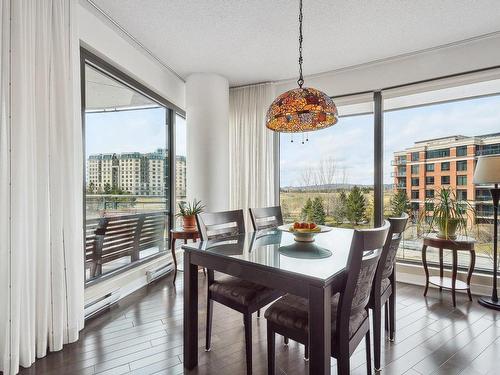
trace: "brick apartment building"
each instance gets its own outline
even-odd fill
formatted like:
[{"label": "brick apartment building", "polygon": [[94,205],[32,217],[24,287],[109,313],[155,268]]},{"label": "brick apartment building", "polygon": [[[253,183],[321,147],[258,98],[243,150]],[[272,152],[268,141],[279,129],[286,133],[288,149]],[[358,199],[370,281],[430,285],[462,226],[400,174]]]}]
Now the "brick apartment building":
[{"label": "brick apartment building", "polygon": [[469,201],[476,209],[476,216],[477,220],[491,219],[493,215],[493,207],[488,186],[476,186],[473,182],[474,170],[478,156],[485,155],[500,154],[500,133],[496,133],[470,137],[459,135],[420,141],[415,143],[412,147],[394,153],[394,157],[392,161],[395,189],[404,189],[411,203],[412,210],[416,211],[422,209],[426,201],[430,203],[442,187],[450,187],[456,195],[457,199]]}]

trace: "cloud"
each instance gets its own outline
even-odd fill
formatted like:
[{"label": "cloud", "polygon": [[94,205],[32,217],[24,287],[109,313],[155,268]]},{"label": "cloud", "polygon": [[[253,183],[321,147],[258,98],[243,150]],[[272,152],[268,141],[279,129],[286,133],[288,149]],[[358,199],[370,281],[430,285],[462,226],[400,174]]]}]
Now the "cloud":
[{"label": "cloud", "polygon": [[[394,152],[411,146],[417,141],[459,134],[469,136],[500,132],[500,96],[494,96],[388,112],[384,116],[384,183],[392,183],[390,162]],[[280,165],[281,186],[299,185],[300,175],[304,168],[316,168],[322,158],[332,157],[337,161],[337,165],[346,169],[349,183],[373,184],[373,115],[351,117],[343,118],[333,127],[309,134],[309,141],[304,146],[296,139],[300,137],[295,136],[295,142],[291,144],[288,136],[281,136]]]}]

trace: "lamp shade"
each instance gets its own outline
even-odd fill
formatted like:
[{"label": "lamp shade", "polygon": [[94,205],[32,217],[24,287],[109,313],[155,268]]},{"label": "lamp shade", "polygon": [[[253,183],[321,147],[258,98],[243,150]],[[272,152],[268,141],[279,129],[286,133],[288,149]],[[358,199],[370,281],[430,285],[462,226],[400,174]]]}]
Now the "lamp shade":
[{"label": "lamp shade", "polygon": [[282,94],[275,99],[269,108],[266,119],[266,126],[270,129],[279,132],[288,132],[292,133],[299,132],[307,132],[325,128],[335,124],[338,120],[338,116],[337,109],[332,99],[324,93],[314,88],[298,88],[288,91]]},{"label": "lamp shade", "polygon": [[474,184],[495,184],[500,183],[500,155],[492,155],[490,156],[485,156],[479,157],[477,163],[474,175]]}]

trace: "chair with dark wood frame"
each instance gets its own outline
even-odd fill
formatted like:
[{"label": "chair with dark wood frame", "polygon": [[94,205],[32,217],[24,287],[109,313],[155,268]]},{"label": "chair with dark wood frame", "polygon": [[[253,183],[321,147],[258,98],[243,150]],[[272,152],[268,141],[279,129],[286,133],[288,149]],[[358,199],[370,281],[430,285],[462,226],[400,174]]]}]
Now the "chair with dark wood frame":
[{"label": "chair with dark wood frame", "polygon": [[[205,350],[209,351],[211,347],[211,336],[213,312],[213,300],[243,314],[244,320],[247,374],[252,374],[252,314],[281,296],[281,292],[244,280],[229,276],[222,277],[216,280],[214,276],[214,271],[209,269],[207,272],[207,310],[206,333],[206,343]],[[201,239],[203,241],[228,238],[240,234],[245,233],[245,226],[242,210],[235,210],[215,213],[201,213],[196,216],[197,223]]]},{"label": "chair with dark wood frame", "polygon": [[[271,206],[273,207],[255,208],[249,208],[250,217],[254,231],[269,229],[277,227],[283,224],[283,220],[281,206]],[[289,341],[288,337],[284,337],[284,345],[287,346],[289,345]],[[305,358],[307,361],[308,357],[307,347],[306,346],[305,354]]]},{"label": "chair with dark wood frame", "polygon": [[[353,238],[347,263],[345,284],[341,293],[337,293],[331,298],[332,324],[332,347],[331,355],[337,359],[338,375],[348,375],[350,370],[350,357],[364,337],[365,338],[367,371],[371,375],[370,328],[368,306],[374,277],[378,263],[390,226],[389,222],[385,221],[384,225],[379,228],[354,231]],[[266,310],[268,351],[268,374],[275,374],[275,333],[281,334],[301,343],[305,344],[314,339],[308,337],[308,299],[287,294],[273,304]]]},{"label": "chair with dark wood frame", "polygon": [[372,311],[374,347],[374,363],[376,372],[380,370],[381,352],[381,324],[382,306],[385,306],[385,327],[389,332],[389,340],[394,342],[395,326],[396,281],[395,274],[395,268],[396,254],[408,221],[408,215],[404,214],[400,217],[388,218],[391,226],[383,249],[375,276],[372,289],[370,301],[368,305]]},{"label": "chair with dark wood frame", "polygon": [[272,206],[274,207],[256,208],[250,208],[249,210],[253,228],[255,231],[272,228],[279,226],[283,224],[283,220],[281,208],[280,206]]}]

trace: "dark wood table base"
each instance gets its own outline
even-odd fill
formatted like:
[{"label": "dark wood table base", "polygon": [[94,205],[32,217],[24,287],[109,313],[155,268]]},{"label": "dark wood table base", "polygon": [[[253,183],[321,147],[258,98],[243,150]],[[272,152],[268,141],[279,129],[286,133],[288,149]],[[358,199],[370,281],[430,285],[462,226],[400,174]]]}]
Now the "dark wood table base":
[{"label": "dark wood table base", "polygon": [[[438,286],[440,291],[444,289],[452,291],[452,297],[453,307],[456,307],[456,298],[455,294],[456,290],[466,290],[470,301],[472,301],[472,297],[470,289],[470,282],[474,270],[476,257],[474,247],[475,240],[469,237],[461,236],[454,240],[440,238],[434,235],[424,237],[422,252],[422,261],[426,277],[426,284],[424,292],[424,297],[428,293],[429,283]],[[470,263],[467,276],[467,282],[457,280],[458,266],[458,251],[469,251],[470,255]],[[434,247],[439,249],[439,276],[430,276],[427,261],[427,247]],[[452,273],[451,277],[444,277],[443,254],[444,248],[452,251]]]}]

